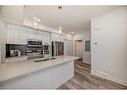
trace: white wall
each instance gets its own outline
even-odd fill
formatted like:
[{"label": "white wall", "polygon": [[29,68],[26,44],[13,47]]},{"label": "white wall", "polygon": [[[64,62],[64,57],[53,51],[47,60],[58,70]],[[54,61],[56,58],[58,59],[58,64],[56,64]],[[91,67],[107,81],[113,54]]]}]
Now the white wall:
[{"label": "white wall", "polygon": [[123,7],[110,12],[103,15],[92,19],[91,24],[91,54],[92,52],[91,56],[92,74],[94,74],[117,82],[122,84],[127,85],[127,47],[127,7]]},{"label": "white wall", "polygon": [[[91,53],[90,52],[86,52],[85,49],[85,42],[86,40],[90,40],[91,38],[91,34],[90,30],[88,31],[86,31],[79,34],[75,34],[73,37],[74,40],[83,40],[83,63],[91,64]],[[75,51],[75,46],[74,49]],[[75,43],[75,42],[74,41],[74,43]]]},{"label": "white wall", "polygon": [[91,37],[90,33],[90,29],[89,31],[85,31],[78,34],[75,34],[73,37],[74,40],[90,40],[90,35]]},{"label": "white wall", "polygon": [[73,36],[71,34],[67,33],[63,33],[63,39],[66,40],[73,40]]}]

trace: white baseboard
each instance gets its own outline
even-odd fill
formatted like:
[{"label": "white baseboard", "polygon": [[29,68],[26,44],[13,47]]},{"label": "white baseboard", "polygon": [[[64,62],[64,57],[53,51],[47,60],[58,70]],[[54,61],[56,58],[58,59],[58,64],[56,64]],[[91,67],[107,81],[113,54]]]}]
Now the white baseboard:
[{"label": "white baseboard", "polygon": [[120,84],[127,86],[127,81],[122,80],[111,76],[107,76],[107,78],[105,79],[113,81]]},{"label": "white baseboard", "polygon": [[95,75],[102,78],[106,79],[107,75],[108,74],[103,72],[97,71],[93,71],[92,69],[91,74],[94,75]]},{"label": "white baseboard", "polygon": [[127,86],[127,81],[122,80],[115,77],[113,77],[110,75],[104,72],[91,70],[91,74],[105,79],[110,80],[123,85]]}]

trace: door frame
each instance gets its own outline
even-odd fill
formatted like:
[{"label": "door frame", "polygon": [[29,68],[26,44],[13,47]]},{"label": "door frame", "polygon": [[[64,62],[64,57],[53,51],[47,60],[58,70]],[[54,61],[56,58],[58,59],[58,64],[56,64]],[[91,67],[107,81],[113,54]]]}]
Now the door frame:
[{"label": "door frame", "polygon": [[82,44],[82,49],[83,47],[82,51],[83,50],[82,58],[83,60],[84,52],[84,40],[82,39],[78,40],[75,40],[75,57],[76,55],[76,42],[79,41],[80,42],[81,40]]}]

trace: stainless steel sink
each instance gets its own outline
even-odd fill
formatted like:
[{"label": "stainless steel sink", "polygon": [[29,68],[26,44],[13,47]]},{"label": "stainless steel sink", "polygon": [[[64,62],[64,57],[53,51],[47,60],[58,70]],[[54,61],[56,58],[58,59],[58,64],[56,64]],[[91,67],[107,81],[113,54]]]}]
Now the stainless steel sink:
[{"label": "stainless steel sink", "polygon": [[34,60],[34,62],[39,62],[52,60],[57,59],[54,57],[49,58],[39,59]]},{"label": "stainless steel sink", "polygon": [[38,60],[34,60],[34,62],[42,62],[44,60],[39,59]]}]

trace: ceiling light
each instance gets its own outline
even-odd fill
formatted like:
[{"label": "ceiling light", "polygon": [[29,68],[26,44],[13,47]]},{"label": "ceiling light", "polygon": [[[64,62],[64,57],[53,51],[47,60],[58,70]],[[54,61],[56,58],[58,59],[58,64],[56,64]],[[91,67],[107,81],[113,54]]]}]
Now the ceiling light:
[{"label": "ceiling light", "polygon": [[[61,14],[62,16],[61,11],[59,11],[59,16],[58,14],[59,18],[58,16],[59,24],[59,31],[58,29],[59,34],[62,34],[62,30],[61,23],[60,24],[61,20],[60,21],[61,17]],[[62,6],[58,6],[58,9],[61,10],[62,8]]]}]

